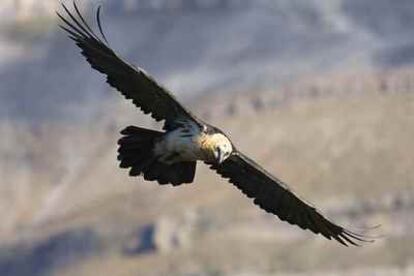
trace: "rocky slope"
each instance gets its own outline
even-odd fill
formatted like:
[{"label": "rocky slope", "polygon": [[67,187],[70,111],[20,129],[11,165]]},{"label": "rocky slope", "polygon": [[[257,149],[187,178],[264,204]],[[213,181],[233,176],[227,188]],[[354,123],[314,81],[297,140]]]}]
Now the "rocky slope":
[{"label": "rocky slope", "polygon": [[[285,81],[314,72],[345,69],[387,68],[410,64],[412,60],[412,52],[414,23],[412,17],[414,6],[410,0],[386,1],[332,1],[322,0],[237,1],[231,0],[209,1],[155,1],[109,0],[104,2],[104,25],[112,46],[130,61],[143,67],[182,97],[187,97],[219,91],[223,92],[260,89],[273,89]],[[55,17],[40,16],[44,14],[53,14],[57,1],[24,1],[8,1],[0,3],[0,12],[11,14],[10,9],[29,14],[28,19],[12,24],[3,24],[0,33],[0,80],[3,88],[0,97],[0,117],[33,121],[47,121],[51,118],[63,120],[80,121],[97,116],[104,106],[98,104],[111,97],[101,77],[91,71],[71,42],[56,27]],[[77,1],[86,9],[85,14],[91,15],[98,1]]]},{"label": "rocky slope", "polygon": [[[414,136],[411,113],[414,107],[413,91],[406,81],[414,79],[412,71],[407,69],[386,74],[330,75],[309,78],[286,86],[286,91],[300,91],[304,93],[272,105],[259,107],[249,94],[239,94],[235,112],[221,113],[220,105],[217,114],[209,119],[227,131],[240,148],[287,182],[297,192],[315,204],[330,217],[356,230],[367,229],[380,223],[380,229],[371,229],[369,233],[378,237],[377,241],[362,248],[344,248],[282,223],[258,209],[236,189],[203,166],[199,166],[196,184],[176,188],[162,187],[127,176],[126,172],[118,169],[116,162],[116,147],[117,131],[130,122],[142,121],[145,126],[158,127],[135,114],[135,109],[125,102],[107,109],[109,113],[87,128],[51,123],[40,128],[17,126],[2,128],[8,143],[2,164],[2,177],[8,185],[3,185],[1,215],[3,222],[0,234],[2,245],[0,272],[10,275],[90,275],[98,273],[121,275],[295,275],[311,273],[315,275],[366,275],[367,271],[378,274],[410,275],[414,261],[411,213],[414,207],[414,180],[411,142]],[[319,85],[317,91],[329,91],[322,89],[343,83],[351,83],[345,96],[334,89],[331,94],[315,93],[315,84]],[[215,96],[193,105],[194,109],[203,113],[211,108],[204,103],[224,100]],[[254,94],[265,103],[281,91]]]},{"label": "rocky slope", "polygon": [[[59,1],[4,0],[0,4],[0,190],[0,275],[264,275],[412,275],[414,261],[412,212],[414,207],[413,141],[414,73],[411,67],[413,54],[414,6],[411,0],[311,0],[246,1],[240,0],[158,0],[104,0],[104,25],[112,46],[131,61],[144,67],[169,87],[200,116],[227,130],[239,148],[284,180],[297,192],[335,220],[358,231],[367,231],[378,238],[376,242],[360,248],[344,248],[280,222],[257,208],[236,189],[203,166],[199,166],[196,183],[177,188],[163,187],[127,176],[127,172],[117,168],[116,145],[119,130],[130,124],[159,127],[106,86],[102,77],[92,71],[69,40],[57,28],[53,13]],[[98,1],[79,1],[82,9],[91,14]]]}]

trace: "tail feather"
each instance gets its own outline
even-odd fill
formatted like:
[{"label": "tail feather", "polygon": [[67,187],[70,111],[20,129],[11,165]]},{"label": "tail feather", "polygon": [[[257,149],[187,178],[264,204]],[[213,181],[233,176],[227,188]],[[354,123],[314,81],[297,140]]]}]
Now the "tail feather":
[{"label": "tail feather", "polygon": [[144,175],[144,178],[151,181],[156,180],[161,184],[166,184],[170,183],[175,186],[175,185],[179,185],[183,183],[192,183],[194,179],[196,166],[196,162],[182,162],[170,165],[164,163],[158,162],[154,162],[152,165]]},{"label": "tail feather", "polygon": [[133,126],[130,126],[121,131],[123,137],[119,139],[118,158],[121,168],[130,168],[129,176],[134,176],[143,175],[144,179],[152,181],[156,180],[160,184],[166,184],[179,185],[183,183],[191,183],[194,179],[196,166],[196,162],[183,162],[175,163],[170,165],[159,161],[157,156],[153,152],[154,145],[158,139],[162,137],[165,133]]}]

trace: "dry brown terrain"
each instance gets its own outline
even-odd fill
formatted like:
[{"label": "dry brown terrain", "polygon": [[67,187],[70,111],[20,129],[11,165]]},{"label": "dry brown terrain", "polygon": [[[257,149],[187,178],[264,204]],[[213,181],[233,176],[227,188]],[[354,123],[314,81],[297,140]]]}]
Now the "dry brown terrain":
[{"label": "dry brown terrain", "polygon": [[[1,123],[0,164],[0,214],[3,223],[0,227],[1,253],[0,272],[15,275],[244,275],[412,275],[414,270],[414,220],[412,214],[414,207],[414,146],[414,71],[408,69],[391,72],[310,76],[274,91],[233,95],[234,99],[218,95],[191,104],[197,112],[228,132],[238,147],[291,186],[293,190],[316,205],[331,218],[355,230],[381,225],[368,233],[379,237],[375,243],[358,248],[346,248],[281,222],[257,208],[235,188],[200,164],[196,183],[176,188],[164,187],[127,176],[127,172],[117,169],[116,142],[119,130],[129,123],[139,120],[145,125],[155,127],[149,120],[137,115],[131,104],[120,101],[116,106],[109,104],[107,116],[85,125],[52,124],[30,127],[9,122]],[[206,105],[207,101],[222,104],[212,111]]]}]

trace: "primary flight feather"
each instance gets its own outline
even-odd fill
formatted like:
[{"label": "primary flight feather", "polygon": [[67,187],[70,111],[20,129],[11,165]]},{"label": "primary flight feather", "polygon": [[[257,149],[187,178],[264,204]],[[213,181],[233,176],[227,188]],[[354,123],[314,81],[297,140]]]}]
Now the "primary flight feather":
[{"label": "primary flight feather", "polygon": [[118,157],[121,168],[127,168],[131,176],[143,175],[146,180],[154,180],[161,184],[171,184],[175,186],[185,183],[193,183],[197,161],[201,161],[207,164],[220,175],[227,179],[239,189],[257,205],[264,210],[277,216],[282,220],[321,235],[329,239],[334,239],[344,245],[358,245],[358,242],[366,241],[363,236],[349,231],[330,221],[318,212],[314,207],[302,200],[288,189],[287,185],[266,171],[259,165],[236,149],[234,145],[222,131],[202,121],[181,105],[171,93],[160,85],[142,69],[133,66],[122,60],[109,46],[102,29],[100,14],[101,8],[97,10],[96,19],[99,31],[99,35],[90,27],[74,2],[73,13],[62,3],[66,16],[58,13],[59,18],[63,21],[61,26],[81,50],[82,54],[93,68],[106,75],[109,84],[130,100],[145,113],[151,115],[156,121],[164,121],[163,132],[132,126],[128,127],[121,131],[122,137],[119,141]]}]

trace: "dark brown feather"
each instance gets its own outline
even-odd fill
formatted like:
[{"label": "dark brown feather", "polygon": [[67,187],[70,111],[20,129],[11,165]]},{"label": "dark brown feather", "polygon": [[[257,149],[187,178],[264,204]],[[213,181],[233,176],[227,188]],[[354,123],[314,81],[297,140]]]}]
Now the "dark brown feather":
[{"label": "dark brown feather", "polygon": [[160,161],[158,156],[155,155],[153,150],[154,146],[158,139],[162,139],[163,132],[132,126],[130,126],[121,131],[123,137],[119,139],[118,158],[121,168],[130,169],[129,176],[136,176],[143,175],[145,180],[156,181],[160,184],[171,184],[175,186],[185,183],[192,183],[195,175],[196,166],[196,162],[180,162],[172,164],[167,164]]},{"label": "dark brown feather", "polygon": [[93,31],[81,14],[75,2],[73,2],[75,13],[71,13],[66,6],[62,4],[64,10],[68,17],[66,18],[57,12],[57,14],[62,21],[61,28],[67,32],[72,40],[81,48],[81,52],[93,68],[106,75],[108,83],[122,93],[127,99],[131,99],[136,106],[140,108],[145,114],[149,114],[158,121],[165,120],[164,129],[171,129],[176,127],[174,124],[177,119],[192,120],[201,126],[202,122],[193,115],[177,101],[175,97],[166,89],[160,85],[142,69],[133,67],[124,61],[109,47],[103,31],[100,15],[101,8],[97,9],[96,19],[100,35],[100,37]]},{"label": "dark brown feather", "polygon": [[352,245],[358,245],[358,242],[368,241],[362,235],[356,234],[346,229],[331,222],[323,216],[312,206],[301,199],[288,189],[287,185],[266,171],[256,163],[241,153],[236,151],[226,160],[221,164],[210,164],[211,168],[219,173],[222,177],[226,178],[250,198],[254,198],[254,203],[266,211],[276,215],[282,220],[306,230],[309,230],[316,234],[320,234],[329,239],[334,239],[345,246]]}]

